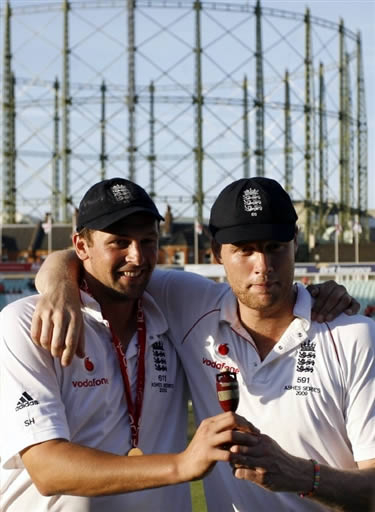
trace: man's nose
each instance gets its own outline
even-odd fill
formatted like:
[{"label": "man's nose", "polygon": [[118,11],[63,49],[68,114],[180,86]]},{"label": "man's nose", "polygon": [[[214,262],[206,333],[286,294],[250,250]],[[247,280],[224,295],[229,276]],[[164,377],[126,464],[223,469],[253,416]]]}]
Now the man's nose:
[{"label": "man's nose", "polygon": [[267,253],[262,251],[256,251],[255,256],[256,261],[254,267],[256,272],[264,274],[268,273],[272,270],[272,266],[271,259]]},{"label": "man's nose", "polygon": [[126,260],[136,265],[140,265],[142,264],[144,260],[142,248],[140,243],[136,241],[132,241],[130,245],[129,245],[127,249]]}]

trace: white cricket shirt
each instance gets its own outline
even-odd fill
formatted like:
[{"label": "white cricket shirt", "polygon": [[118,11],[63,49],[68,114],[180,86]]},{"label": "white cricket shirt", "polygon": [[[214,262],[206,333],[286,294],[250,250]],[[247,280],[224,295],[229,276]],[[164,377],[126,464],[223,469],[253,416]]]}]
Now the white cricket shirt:
[{"label": "white cricket shirt", "polygon": [[[131,440],[128,414],[121,371],[112,342],[108,324],[102,317],[98,303],[90,296],[81,291],[85,326],[85,359],[75,358],[71,366],[62,368],[58,359],[53,359],[50,354],[32,343],[30,336],[31,319],[38,297],[34,296],[19,300],[4,308],[1,313],[0,370],[0,439],[1,467],[0,472],[2,512],[20,512],[31,511],[68,512],[181,511],[187,512],[191,510],[189,485],[185,484],[112,496],[89,498],[68,496],[44,497],[39,494],[23,465],[19,452],[30,445],[57,438],[64,438],[75,443],[122,455],[128,452]],[[145,386],[138,444],[145,454],[179,452],[186,448],[187,402],[185,379],[178,357],[166,334],[167,324],[162,313],[150,295],[145,292],[143,303],[146,322]],[[136,385],[137,340],[135,335],[127,348],[128,373],[134,398]]]},{"label": "white cricket shirt", "polygon": [[[216,387],[216,374],[225,368],[236,372],[240,391],[239,405],[237,412],[274,439],[286,450],[292,454],[342,469],[356,468],[356,461],[375,458],[375,322],[360,315],[349,317],[342,314],[328,326],[310,321],[311,297],[302,286],[298,286],[298,295],[294,310],[295,318],[271,352],[261,361],[252,338],[242,326],[237,315],[237,301],[228,285],[215,283],[199,276],[179,271],[155,271],[148,289],[166,315],[170,335],[181,358],[187,377],[198,422],[205,418],[222,412],[217,398]],[[308,499],[289,493],[271,493],[252,483],[235,479],[228,464],[219,463],[204,482],[209,512],[242,511],[267,512],[327,510]]]}]

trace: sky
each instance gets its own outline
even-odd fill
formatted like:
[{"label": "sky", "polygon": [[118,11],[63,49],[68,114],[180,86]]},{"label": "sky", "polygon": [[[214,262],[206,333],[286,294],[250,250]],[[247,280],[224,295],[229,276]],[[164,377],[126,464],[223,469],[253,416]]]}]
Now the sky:
[{"label": "sky", "polygon": [[309,7],[312,15],[336,22],[342,17],[346,27],[354,32],[360,31],[362,42],[366,97],[368,132],[368,148],[369,152],[368,165],[368,188],[369,192],[368,201],[368,207],[375,210],[375,98],[373,92],[375,89],[375,0],[310,0],[306,1],[300,0],[262,0],[262,5],[266,7],[277,8],[299,12],[304,12],[307,6]]},{"label": "sky", "polygon": [[[375,110],[375,100],[371,93],[375,88],[375,0],[306,0],[262,0],[261,4],[263,7],[280,9],[284,11],[299,12],[304,14],[307,6],[309,7],[312,16],[338,23],[341,17],[344,21],[345,27],[355,33],[361,31],[365,79],[366,97],[368,129],[368,152],[369,156],[368,163],[368,205],[370,209],[375,209]],[[39,75],[46,67],[48,80],[55,75],[53,65],[57,66],[59,73],[62,67],[58,59],[54,61],[53,52],[56,52],[56,47],[46,46],[40,47],[46,60],[52,60],[53,64],[50,70],[49,65],[45,65],[43,59],[34,60],[34,56],[36,51],[32,45],[36,38],[30,36],[29,40],[29,34],[38,33],[38,37],[40,41],[52,39],[51,35],[47,33],[47,29],[59,31],[61,28],[61,14],[56,15],[52,13],[45,18],[49,20],[49,25],[44,25],[45,19],[37,16],[28,20],[17,17],[14,28],[13,35],[18,31],[23,30],[23,21],[29,21],[32,26],[31,32],[26,32],[26,40],[19,45],[14,45],[16,55],[19,47],[22,57],[18,62],[21,66],[17,68],[18,73],[21,77],[26,76]],[[98,45],[93,50],[92,45],[93,39],[87,39],[87,45],[90,53],[93,54],[98,61],[101,59],[106,62],[114,60],[114,65],[111,70],[117,73],[113,79],[113,83],[121,83],[121,79],[126,75],[125,61],[122,59],[119,61],[115,59],[118,51],[114,45],[114,58],[111,54],[109,59],[105,51],[111,53],[108,37],[101,43],[98,38]],[[72,58],[72,82],[81,82],[90,83],[91,78],[96,82],[98,78],[95,74],[96,68],[95,63],[91,63],[91,68],[85,65],[83,59],[76,59]],[[160,34],[157,41],[151,38],[149,44],[141,46],[141,51],[146,51],[155,56],[153,60],[157,63],[160,52],[160,47],[165,43],[163,38]],[[58,4],[61,0],[11,0],[11,5],[15,7],[21,5],[35,5]],[[148,20],[144,12],[139,14],[139,32],[147,32],[156,29]],[[73,18],[80,23],[79,27],[84,26],[84,30],[88,29],[84,23],[87,21],[88,11],[78,10],[77,15]],[[71,35],[74,44],[76,38],[85,40],[85,31],[81,35],[81,30],[75,31],[74,28],[78,26],[74,24],[71,30]],[[177,56],[182,55],[187,51],[185,47],[179,48],[176,42],[176,48],[171,48],[167,53],[172,55],[174,50]],[[170,191],[174,181],[168,176],[165,186],[159,186],[159,190],[166,190]],[[86,187],[86,183],[89,179],[87,174],[85,183],[77,182],[72,181],[81,195],[82,186]],[[299,131],[299,124],[293,127],[293,137],[298,138],[298,134],[301,136],[303,125]],[[225,133],[225,140],[228,151],[232,151],[231,143],[229,139],[229,133]],[[41,176],[41,173],[38,175],[39,170],[33,160],[32,171],[34,176]],[[156,75],[159,75],[159,84],[167,83],[166,78],[156,70]],[[210,67],[210,63],[206,58],[204,69],[214,73],[214,68]],[[108,147],[112,138],[116,144],[116,134],[108,132]],[[194,34],[179,34],[191,43]],[[184,73],[180,81],[185,83],[185,69],[186,63],[184,61],[181,67]],[[213,117],[206,116],[206,126],[209,126],[214,121]],[[303,182],[297,186],[299,192],[303,193],[304,189]],[[148,75],[145,79],[142,75],[142,80],[138,80],[143,84],[148,84]],[[175,152],[184,151],[186,147],[176,147]],[[225,47],[222,56],[223,60],[226,52],[228,55],[228,47]],[[236,65],[230,62],[227,69],[233,69]],[[186,124],[193,121],[187,116],[185,116]],[[225,68],[225,62],[220,58],[221,67]],[[27,164],[31,161],[27,156],[23,159]],[[235,61],[234,57],[229,51],[229,59]],[[99,8],[96,13],[99,17],[102,12]],[[173,106],[173,117],[174,115],[174,110],[178,111],[178,107]],[[4,5],[5,0],[0,0],[0,6]],[[232,21],[228,19],[226,26],[228,27]],[[61,41],[61,34],[57,36],[57,41]],[[249,4],[254,5],[255,0],[250,0]],[[242,0],[237,0],[233,3],[240,4]],[[268,76],[269,68],[265,72],[266,79]],[[191,166],[191,162],[187,161],[187,167]],[[123,165],[122,161],[116,169],[121,169],[120,164]],[[172,144],[176,145],[176,139],[175,137]],[[151,73],[155,73],[155,69],[151,68]],[[27,98],[27,91],[25,87],[25,98]],[[217,143],[220,147],[221,139],[220,138]],[[297,200],[302,198],[298,196],[293,198]],[[223,91],[220,90],[216,95],[220,95]],[[220,173],[220,169],[215,169],[215,172]],[[276,18],[272,20],[277,26]],[[92,148],[88,147],[87,151],[91,152]],[[220,40],[216,46],[220,48]],[[163,53],[163,61],[167,57]],[[208,166],[208,158],[204,164]],[[25,173],[29,171],[25,165]],[[51,21],[56,24],[54,29]],[[217,93],[211,91],[211,96]],[[218,110],[217,106],[215,112],[223,112]],[[160,138],[158,140],[159,146],[161,146]],[[34,180],[36,184],[41,180]],[[31,130],[34,128],[30,122]],[[83,5],[90,2],[82,2]],[[61,58],[60,52],[58,52],[59,58]],[[182,177],[178,178],[182,183]],[[143,179],[142,184],[147,183]],[[109,146],[106,151],[110,152]],[[29,57],[27,51],[31,52]],[[333,60],[337,59],[335,54]],[[120,80],[117,78],[120,73]],[[273,44],[268,41],[268,45]],[[165,63],[165,68],[169,65]],[[144,123],[147,128],[148,131],[147,123]],[[216,151],[221,151],[221,147]],[[206,171],[206,176],[210,173]],[[30,190],[25,187],[25,191]],[[209,46],[208,53],[211,51]],[[17,138],[20,142],[21,137]],[[250,65],[253,66],[253,60]],[[120,63],[122,67],[120,72]],[[337,96],[335,99],[337,105]],[[169,192],[171,195],[175,192]],[[230,123],[229,117],[227,122]],[[40,167],[43,171],[42,164]],[[207,24],[207,16],[205,20]],[[234,36],[238,35],[234,32]],[[40,33],[43,37],[39,37]],[[141,136],[138,140],[142,140]],[[209,137],[204,140],[206,142]],[[272,151],[270,154],[272,159]],[[26,195],[23,199],[27,199]],[[156,47],[153,50],[152,46]],[[41,78],[44,75],[40,74]],[[160,105],[157,106],[160,110]],[[294,158],[297,160],[298,156]],[[338,90],[333,88],[334,91]],[[158,81],[156,83],[158,87]],[[49,129],[49,126],[45,129]]]}]

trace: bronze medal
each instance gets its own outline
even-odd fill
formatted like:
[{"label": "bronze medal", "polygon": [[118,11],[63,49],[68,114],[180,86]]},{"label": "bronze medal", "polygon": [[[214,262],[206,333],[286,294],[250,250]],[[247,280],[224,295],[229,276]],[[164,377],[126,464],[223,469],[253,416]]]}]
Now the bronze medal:
[{"label": "bronze medal", "polygon": [[142,450],[138,447],[134,447],[130,449],[128,453],[128,456],[139,456],[143,455],[143,454]]}]

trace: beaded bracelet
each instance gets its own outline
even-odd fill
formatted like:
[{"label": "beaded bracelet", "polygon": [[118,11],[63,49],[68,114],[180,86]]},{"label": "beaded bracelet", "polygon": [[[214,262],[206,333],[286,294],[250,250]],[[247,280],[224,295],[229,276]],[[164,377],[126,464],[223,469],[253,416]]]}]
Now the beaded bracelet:
[{"label": "beaded bracelet", "polygon": [[313,463],[314,468],[313,485],[312,490],[306,493],[300,493],[300,497],[308,497],[313,495],[314,493],[318,488],[320,484],[320,465],[316,460],[312,459],[311,460],[312,464]]}]

